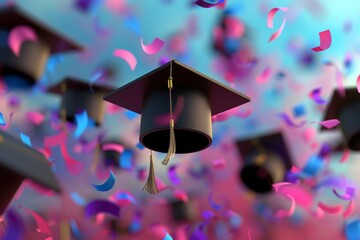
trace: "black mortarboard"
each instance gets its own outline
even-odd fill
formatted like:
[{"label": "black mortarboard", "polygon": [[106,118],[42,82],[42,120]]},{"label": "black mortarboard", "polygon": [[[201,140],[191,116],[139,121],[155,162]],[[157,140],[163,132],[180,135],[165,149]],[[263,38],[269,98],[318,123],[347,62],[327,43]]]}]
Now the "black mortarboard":
[{"label": "black mortarboard", "polygon": [[101,125],[105,109],[105,105],[102,99],[103,95],[113,90],[114,88],[107,86],[96,84],[91,85],[88,83],[73,77],[66,77],[64,80],[53,86],[49,87],[48,92],[54,93],[62,95],[61,109],[66,112],[66,118],[68,121],[75,122],[75,115],[79,113],[84,110],[86,110],[89,118],[95,121],[96,125]]},{"label": "black mortarboard", "polygon": [[43,186],[51,189],[60,192],[60,187],[54,174],[53,174],[47,161],[43,155],[37,151],[23,143],[14,137],[4,132],[0,131],[0,191],[1,195],[0,202],[0,215],[3,214],[17,190],[25,178],[27,178]]},{"label": "black mortarboard", "polygon": [[[38,19],[33,16],[17,5],[11,5],[0,9],[0,60],[1,74],[6,77],[7,76],[14,75],[25,81],[21,84],[28,86],[33,85],[41,76],[50,54],[74,50],[81,50],[82,48],[79,44],[57,32],[44,24]],[[8,36],[12,29],[18,26],[26,26],[31,28],[37,36],[37,41],[24,41],[20,50],[19,56],[16,56],[9,47],[8,42]],[[6,84],[15,85],[9,81]]]},{"label": "black mortarboard", "polygon": [[113,140],[105,140],[101,145],[102,153],[103,157],[103,161],[106,166],[110,166],[121,169],[127,170],[131,170],[133,167],[133,156],[134,152],[119,141]]},{"label": "black mortarboard", "polygon": [[192,209],[192,205],[188,202],[187,202],[180,200],[176,200],[170,202],[171,211],[173,220],[179,223],[192,221],[194,217],[194,209]]},{"label": "black mortarboard", "polygon": [[286,175],[286,171],[291,169],[292,165],[291,158],[282,134],[279,132],[244,140],[237,141],[237,146],[243,159],[244,165],[240,168],[239,177],[245,186],[256,193],[269,193],[272,189],[272,185],[277,182],[283,181]]},{"label": "black mortarboard", "polygon": [[[152,150],[160,152],[168,152],[162,163],[166,165],[175,153],[190,153],[202,150],[210,146],[212,142],[212,116],[246,103],[250,101],[248,97],[179,62],[172,60],[167,63],[131,82],[104,97],[105,100],[134,112],[141,114],[140,141],[144,146]],[[157,193],[151,154],[150,161],[150,172],[147,184],[145,186],[145,190],[151,193]],[[152,190],[147,189],[150,184]]]},{"label": "black mortarboard", "polygon": [[[346,96],[341,96],[338,90],[334,90],[330,103],[327,106],[325,113],[324,120],[335,119],[339,119],[340,123],[339,125],[346,144],[350,149],[358,151],[360,150],[360,126],[359,122],[360,116],[360,95],[356,88],[346,88],[345,91]],[[344,147],[346,147],[340,144],[340,146],[335,148],[339,149]],[[323,125],[321,130],[328,130]]]}]

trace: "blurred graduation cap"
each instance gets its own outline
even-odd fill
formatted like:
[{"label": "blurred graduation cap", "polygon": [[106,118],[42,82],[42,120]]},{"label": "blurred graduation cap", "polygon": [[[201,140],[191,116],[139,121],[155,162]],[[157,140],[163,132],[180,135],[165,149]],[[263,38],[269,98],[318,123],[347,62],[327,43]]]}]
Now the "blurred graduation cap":
[{"label": "blurred graduation cap", "polygon": [[181,200],[174,200],[169,203],[170,205],[172,217],[173,220],[178,223],[191,222],[194,218],[194,216],[195,210],[190,202],[186,202]]},{"label": "blurred graduation cap", "polygon": [[[11,5],[0,9],[0,74],[4,77],[7,85],[13,87],[26,87],[34,85],[41,76],[46,65],[49,55],[74,50],[81,50],[82,48],[79,44],[45,25],[38,19],[33,16],[17,5],[11,4]],[[27,41],[25,38],[20,47],[18,56],[15,55],[9,46],[8,39],[11,32],[15,27],[21,27],[19,26],[30,28],[37,36],[37,41]]]},{"label": "blurred graduation cap", "polygon": [[99,126],[102,122],[105,109],[104,103],[102,99],[103,95],[115,89],[109,86],[94,84],[90,86],[88,82],[72,77],[67,77],[57,84],[48,88],[48,92],[57,94],[62,95],[62,101],[61,106],[62,114],[65,115],[66,113],[66,120],[73,122],[75,121],[75,115],[85,110],[86,110],[89,118],[94,120],[95,124]]},{"label": "blurred graduation cap", "polygon": [[106,140],[101,144],[101,148],[102,150],[104,163],[106,166],[110,166],[121,169],[127,170],[131,170],[134,166],[133,161],[133,157],[134,151],[128,148],[123,144],[119,141],[113,140]]},{"label": "blurred graduation cap", "polygon": [[272,191],[272,186],[274,183],[284,181],[287,170],[290,170],[292,166],[291,158],[283,137],[279,131],[275,133],[269,134],[262,136],[244,140],[237,141],[237,146],[242,157],[244,164],[240,169],[239,173],[239,177],[245,186],[249,189],[257,193],[267,193]]},{"label": "blurred graduation cap", "polygon": [[[340,144],[334,147],[336,151],[345,148],[350,148],[351,150],[360,151],[360,126],[359,122],[360,116],[360,95],[358,92],[356,87],[351,88],[345,88],[345,93],[346,97],[341,95],[338,90],[334,90],[330,103],[327,106],[325,113],[324,120],[333,119],[340,119],[340,124],[338,125],[341,129],[344,144]],[[322,126],[321,130],[329,130],[323,126]]]},{"label": "blurred graduation cap", "polygon": [[[177,153],[190,153],[202,150],[210,146],[212,142],[212,124],[211,117],[215,115],[251,101],[248,97],[177,61],[173,60],[167,63],[129,83],[104,97],[105,100],[122,107],[128,109],[141,115],[140,142],[146,147],[152,150],[160,152],[168,152],[162,163],[166,165],[173,156]],[[153,194],[157,193],[153,168],[152,153],[150,159],[150,172],[148,180],[144,190]],[[160,121],[158,119],[165,116],[166,121]],[[172,110],[178,108],[176,112]],[[179,103],[182,98],[182,104]]]},{"label": "blurred graduation cap", "polygon": [[27,178],[39,184],[44,187],[51,189],[57,192],[61,192],[59,184],[54,174],[53,174],[47,161],[43,155],[37,151],[23,143],[14,137],[4,132],[0,131],[0,191],[1,195],[0,202],[0,215],[3,214],[24,179]]}]

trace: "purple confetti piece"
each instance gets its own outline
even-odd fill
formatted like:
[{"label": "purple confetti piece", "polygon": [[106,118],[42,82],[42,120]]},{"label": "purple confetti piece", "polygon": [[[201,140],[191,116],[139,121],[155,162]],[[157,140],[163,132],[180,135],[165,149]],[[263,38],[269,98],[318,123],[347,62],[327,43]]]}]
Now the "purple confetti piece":
[{"label": "purple confetti piece", "polygon": [[287,125],[291,127],[298,128],[303,127],[306,123],[306,121],[304,120],[298,123],[294,123],[288,115],[287,113],[283,112],[277,114],[274,116],[276,116],[283,120]]},{"label": "purple confetti piece", "polygon": [[172,184],[175,185],[179,185],[181,183],[181,179],[177,176],[176,171],[177,165],[174,165],[170,167],[168,171],[168,177]]},{"label": "purple confetti piece", "polygon": [[327,101],[322,98],[321,95],[321,88],[317,88],[313,90],[312,90],[310,94],[309,95],[310,98],[316,103],[320,105],[323,105],[327,103]]},{"label": "purple confetti piece", "polygon": [[24,239],[25,228],[25,224],[21,217],[15,210],[11,209],[9,209],[6,213],[5,218],[7,225],[6,233],[5,234],[2,239],[3,240],[20,240]]},{"label": "purple confetti piece", "polygon": [[220,210],[224,207],[221,205],[216,203],[213,199],[213,192],[212,192],[209,194],[208,201],[211,207],[215,210]]},{"label": "purple confetti piece", "polygon": [[320,122],[319,123],[319,124],[328,129],[330,129],[335,127],[341,122],[337,119],[329,119],[331,120],[327,120]]},{"label": "purple confetti piece", "polygon": [[205,8],[209,8],[214,7],[224,2],[224,0],[219,0],[218,2],[214,3],[210,3],[203,0],[198,0],[195,2],[193,3],[201,7]]},{"label": "purple confetti piece", "polygon": [[86,218],[90,218],[100,213],[106,213],[112,215],[117,218],[119,217],[120,213],[120,207],[115,204],[115,203],[105,200],[93,200],[85,206],[85,214]]},{"label": "purple confetti piece", "polygon": [[348,200],[348,201],[353,199],[355,195],[355,188],[350,187],[346,187],[345,193],[341,195],[341,194],[338,193],[336,189],[333,189],[333,193],[339,198],[343,200]]}]

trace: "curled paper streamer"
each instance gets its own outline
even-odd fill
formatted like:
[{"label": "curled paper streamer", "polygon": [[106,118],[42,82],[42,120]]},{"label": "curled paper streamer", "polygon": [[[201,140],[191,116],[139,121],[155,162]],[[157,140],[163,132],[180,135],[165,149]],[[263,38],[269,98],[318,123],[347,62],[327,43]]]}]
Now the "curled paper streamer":
[{"label": "curled paper streamer", "polygon": [[293,197],[296,203],[296,204],[301,206],[305,209],[309,209],[312,206],[313,202],[313,197],[312,193],[306,190],[295,184],[289,184],[287,185],[279,186],[277,194],[283,194],[281,195],[285,196],[289,195]]},{"label": "curled paper streamer", "polygon": [[173,185],[179,185],[181,183],[181,179],[177,176],[176,171],[177,165],[172,165],[174,166],[169,167],[168,172],[168,177],[170,181]]},{"label": "curled paper streamer", "polygon": [[92,184],[92,185],[97,191],[102,192],[108,191],[112,189],[115,184],[115,176],[111,169],[110,168],[110,173],[108,179],[102,184],[98,185]]},{"label": "curled paper streamer", "polygon": [[352,200],[354,198],[355,194],[355,188],[351,187],[346,187],[345,193],[341,195],[341,194],[338,193],[336,189],[333,189],[333,193],[339,198],[343,200]]},{"label": "curled paper streamer", "polygon": [[223,3],[224,1],[225,0],[220,0],[216,3],[209,3],[204,0],[198,0],[193,4],[195,4],[201,7],[205,8],[209,8],[214,7],[218,5]]},{"label": "curled paper streamer", "polygon": [[124,151],[124,147],[122,145],[115,143],[106,143],[108,144],[104,144],[102,147],[102,150],[105,151],[115,151],[121,153]]},{"label": "curled paper streamer", "polygon": [[277,114],[274,116],[276,116],[283,120],[286,125],[287,125],[294,128],[298,128],[303,127],[306,123],[306,121],[305,120],[298,123],[297,124],[293,122],[290,118],[287,113],[283,112]]},{"label": "curled paper streamer", "polygon": [[29,137],[26,135],[22,133],[20,133],[20,135],[22,142],[30,147],[32,147],[31,141]]},{"label": "curled paper streamer", "polygon": [[35,125],[39,125],[44,122],[45,117],[42,113],[34,111],[30,111],[26,113],[26,116],[29,121]]},{"label": "curled paper streamer", "polygon": [[74,134],[76,138],[80,137],[84,132],[86,129],[88,125],[89,121],[88,115],[86,110],[85,109],[82,113],[76,114],[75,113],[76,124],[77,126]]},{"label": "curled paper streamer", "polygon": [[33,29],[27,26],[22,25],[14,27],[9,33],[8,42],[9,46],[13,53],[17,56],[19,57],[22,44],[27,41],[33,41],[33,42],[37,41],[37,36]]},{"label": "curled paper streamer", "polygon": [[344,218],[347,218],[353,214],[355,210],[355,203],[354,199],[352,199],[349,204],[345,211],[344,211],[342,215],[343,215]]},{"label": "curled paper streamer", "polygon": [[318,205],[319,208],[325,212],[331,214],[339,214],[343,211],[343,207],[341,205],[337,205],[331,206],[322,202],[319,202]]},{"label": "curled paper streamer", "polygon": [[326,30],[319,33],[320,41],[320,46],[312,48],[313,51],[318,52],[323,51],[327,49],[331,46],[332,39],[331,38],[331,34],[330,30]]},{"label": "curled paper streamer", "polygon": [[155,54],[159,52],[161,50],[165,43],[164,41],[156,37],[152,42],[152,43],[148,45],[144,45],[142,37],[141,40],[141,44],[143,51],[147,54],[152,55],[150,54]]},{"label": "curled paper streamer", "polygon": [[296,203],[294,198],[291,195],[287,194],[286,197],[288,197],[291,201],[291,205],[289,209],[290,210],[280,210],[276,213],[276,217],[283,218],[283,217],[292,216],[294,214],[295,210]]},{"label": "curled paper streamer", "polygon": [[[269,13],[268,14],[267,21],[267,25],[269,28],[273,28],[273,22],[275,14],[280,10],[284,12],[286,12],[290,9],[282,7],[280,8],[275,8],[271,9]],[[286,22],[286,18],[285,16],[281,24],[281,25],[277,31],[270,36],[269,41],[270,42],[278,38],[282,32]]]},{"label": "curled paper streamer", "polygon": [[86,218],[90,218],[100,213],[104,213],[109,214],[117,218],[119,217],[120,213],[120,207],[115,204],[112,202],[105,200],[93,200],[85,206],[85,214]]},{"label": "curled paper streamer", "polygon": [[326,104],[328,102],[326,101],[320,96],[321,94],[321,88],[317,88],[313,90],[312,91],[309,95],[310,98],[316,103],[320,105]]},{"label": "curled paper streamer", "polygon": [[328,129],[330,129],[335,127],[341,122],[337,119],[329,119],[331,120],[327,120],[320,122],[319,123],[319,124]]},{"label": "curled paper streamer", "polygon": [[137,63],[137,59],[135,57],[131,52],[124,49],[116,49],[113,53],[114,56],[124,59],[128,64],[133,71],[136,67]]}]

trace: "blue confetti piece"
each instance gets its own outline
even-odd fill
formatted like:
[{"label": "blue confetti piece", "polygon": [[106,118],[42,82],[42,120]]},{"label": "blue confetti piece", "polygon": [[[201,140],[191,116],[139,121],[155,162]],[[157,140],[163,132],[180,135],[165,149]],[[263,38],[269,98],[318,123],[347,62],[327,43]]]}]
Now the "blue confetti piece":
[{"label": "blue confetti piece", "polygon": [[132,161],[133,153],[131,150],[126,149],[121,153],[119,161],[119,166],[124,169],[132,169],[133,165]]},{"label": "blue confetti piece", "polygon": [[84,198],[83,198],[76,192],[72,192],[71,191],[70,196],[74,202],[78,204],[80,206],[85,206],[86,202]]},{"label": "blue confetti piece", "polygon": [[298,118],[299,117],[301,117],[305,115],[306,114],[306,110],[304,105],[301,104],[296,106],[293,109],[293,115]]},{"label": "blue confetti piece", "polygon": [[140,143],[139,142],[136,146],[138,149],[143,150],[145,147]]},{"label": "blue confetti piece", "polygon": [[125,27],[139,35],[143,34],[141,33],[141,29],[140,24],[138,20],[135,16],[134,16],[129,15],[124,18],[124,23]]},{"label": "blue confetti piece", "polygon": [[0,125],[2,126],[6,126],[6,123],[2,113],[0,111]]},{"label": "blue confetti piece", "polygon": [[109,177],[103,184],[99,185],[92,184],[93,187],[98,191],[103,192],[111,190],[115,184],[115,176],[112,171],[113,170],[110,170],[110,174]]},{"label": "blue confetti piece", "polygon": [[136,113],[128,110],[126,111],[125,112],[125,116],[130,120],[131,120],[139,116],[140,115]]},{"label": "blue confetti piece", "polygon": [[76,123],[77,123],[77,127],[74,134],[76,138],[80,137],[86,129],[88,125],[89,121],[87,112],[85,109],[82,113],[78,114],[75,115]]},{"label": "blue confetti piece", "polygon": [[26,135],[22,133],[20,133],[20,136],[23,143],[31,147],[32,147],[32,145],[29,137]]},{"label": "blue confetti piece", "polygon": [[75,237],[79,238],[83,238],[83,235],[79,229],[75,220],[71,220],[70,223],[71,230],[72,232],[75,236]]},{"label": "blue confetti piece", "polygon": [[356,219],[346,224],[345,229],[346,239],[349,240],[356,240],[360,239],[360,220],[358,219]]},{"label": "blue confetti piece", "polygon": [[301,177],[308,178],[313,176],[317,174],[320,170],[322,170],[325,165],[325,164],[322,158],[317,155],[312,155],[309,159],[300,173],[296,173]]},{"label": "blue confetti piece", "polygon": [[173,240],[173,239],[167,232],[165,236],[163,239],[164,240]]}]

